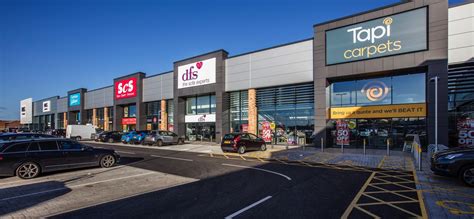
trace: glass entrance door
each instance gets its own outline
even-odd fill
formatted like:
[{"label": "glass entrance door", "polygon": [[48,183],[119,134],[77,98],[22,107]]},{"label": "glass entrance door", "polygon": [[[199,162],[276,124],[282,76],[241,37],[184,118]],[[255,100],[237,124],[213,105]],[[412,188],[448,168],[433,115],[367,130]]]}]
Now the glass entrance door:
[{"label": "glass entrance door", "polygon": [[187,140],[192,141],[205,141],[210,142],[215,140],[215,123],[187,123],[186,126],[186,136]]}]

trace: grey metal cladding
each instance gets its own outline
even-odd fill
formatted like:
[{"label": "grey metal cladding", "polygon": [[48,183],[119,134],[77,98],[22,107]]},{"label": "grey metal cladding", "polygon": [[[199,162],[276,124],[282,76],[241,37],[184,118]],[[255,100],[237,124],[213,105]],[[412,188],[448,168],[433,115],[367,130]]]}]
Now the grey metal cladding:
[{"label": "grey metal cladding", "polygon": [[[36,116],[47,115],[51,114],[55,114],[57,111],[57,101],[59,97],[58,96],[54,96],[54,97],[47,98],[33,102],[33,115]],[[51,101],[50,106],[50,111],[46,112],[43,112],[43,107],[42,109],[43,103],[43,102],[47,101]]]},{"label": "grey metal cladding", "polygon": [[163,74],[146,78],[143,79],[143,102],[157,101],[163,99],[173,99],[173,72]]},{"label": "grey metal cladding", "polygon": [[64,98],[59,98],[57,101],[57,113],[61,113],[69,111],[68,110],[68,97],[62,97]]},{"label": "grey metal cladding", "polygon": [[226,91],[246,90],[244,89],[267,87],[307,82],[313,82],[313,39],[305,41],[248,54],[240,56],[232,57],[226,60]]},{"label": "grey metal cladding", "polygon": [[84,109],[89,109],[100,108],[109,107],[113,106],[113,86],[108,87],[86,92],[84,98],[85,98],[84,103]]}]

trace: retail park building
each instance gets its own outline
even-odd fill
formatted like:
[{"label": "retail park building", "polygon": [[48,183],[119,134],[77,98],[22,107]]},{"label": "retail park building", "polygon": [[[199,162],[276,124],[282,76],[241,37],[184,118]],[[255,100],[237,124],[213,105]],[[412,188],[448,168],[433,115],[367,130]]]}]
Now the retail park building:
[{"label": "retail park building", "polygon": [[[224,49],[176,61],[173,70],[156,75],[149,75],[139,72],[110,79],[111,86],[95,89],[80,88],[67,92],[64,97],[56,96],[38,100],[26,99],[21,101],[21,123],[35,130],[64,128],[69,124],[91,124],[105,130],[170,130],[186,136],[189,141],[219,141],[224,134],[232,132],[247,132],[256,134],[275,144],[310,144],[313,134],[327,146],[344,145],[357,148],[363,144],[375,148],[385,148],[387,140],[396,148],[401,148],[407,134],[418,134],[424,146],[435,141],[435,123],[437,122],[439,143],[450,146],[474,144],[474,1],[448,7],[447,0],[408,1],[314,25],[314,35],[308,39],[238,55],[230,55]],[[435,113],[439,116],[436,122]]]}]

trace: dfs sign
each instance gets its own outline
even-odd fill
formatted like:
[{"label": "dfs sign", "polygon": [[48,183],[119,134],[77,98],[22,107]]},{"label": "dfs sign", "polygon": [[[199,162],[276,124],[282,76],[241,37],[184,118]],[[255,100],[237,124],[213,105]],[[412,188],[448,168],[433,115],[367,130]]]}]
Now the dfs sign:
[{"label": "dfs sign", "polygon": [[115,86],[114,84],[115,90],[115,99],[121,99],[135,97],[137,94],[137,78],[128,78],[130,79],[126,79],[115,82]]},{"label": "dfs sign", "polygon": [[178,67],[178,89],[191,87],[198,86],[215,83],[216,81],[216,58],[213,58],[193,63],[181,66]]},{"label": "dfs sign", "polygon": [[328,65],[348,62],[386,56],[405,53],[419,51],[427,49],[427,7],[418,9],[365,22],[335,29],[326,31],[326,64]]}]

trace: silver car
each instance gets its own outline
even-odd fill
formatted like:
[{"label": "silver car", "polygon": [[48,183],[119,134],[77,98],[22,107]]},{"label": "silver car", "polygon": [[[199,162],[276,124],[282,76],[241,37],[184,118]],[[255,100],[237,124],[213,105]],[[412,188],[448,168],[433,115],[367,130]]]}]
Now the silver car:
[{"label": "silver car", "polygon": [[165,144],[183,144],[184,142],[184,138],[178,136],[176,133],[168,131],[152,131],[152,132],[148,134],[145,138],[142,143],[144,145],[157,146],[161,146]]}]

